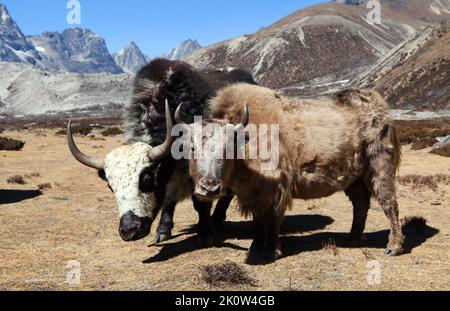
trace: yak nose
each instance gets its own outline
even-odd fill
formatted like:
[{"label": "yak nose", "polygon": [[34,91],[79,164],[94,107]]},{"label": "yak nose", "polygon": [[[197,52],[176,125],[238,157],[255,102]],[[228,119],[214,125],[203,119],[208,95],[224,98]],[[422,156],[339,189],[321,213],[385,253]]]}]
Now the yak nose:
[{"label": "yak nose", "polygon": [[136,216],[133,212],[128,212],[121,217],[119,229],[119,233],[122,239],[126,242],[136,241],[142,239],[150,234],[151,224],[152,220],[148,217],[143,218]]},{"label": "yak nose", "polygon": [[201,189],[206,195],[213,196],[218,195],[221,193],[222,189],[222,184],[220,180],[212,178],[202,178],[200,181],[200,185]]}]

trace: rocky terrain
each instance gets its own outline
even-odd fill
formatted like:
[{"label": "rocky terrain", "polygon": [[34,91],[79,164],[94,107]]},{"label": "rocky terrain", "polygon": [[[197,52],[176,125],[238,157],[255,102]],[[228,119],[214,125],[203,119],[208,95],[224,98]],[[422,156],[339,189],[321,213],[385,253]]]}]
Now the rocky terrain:
[{"label": "rocky terrain", "polygon": [[29,64],[0,62],[0,113],[11,115],[49,114],[72,110],[89,112],[89,114],[104,113],[121,110],[124,104],[129,100],[132,77],[128,75],[114,75],[103,73],[85,75],[61,72],[56,72],[38,68]]},{"label": "rocky terrain", "polygon": [[129,74],[134,75],[144,66],[150,61],[150,58],[143,53],[136,44],[135,42],[131,42],[126,46],[119,52],[117,54],[113,54],[113,56],[117,65],[122,68],[123,71]]}]

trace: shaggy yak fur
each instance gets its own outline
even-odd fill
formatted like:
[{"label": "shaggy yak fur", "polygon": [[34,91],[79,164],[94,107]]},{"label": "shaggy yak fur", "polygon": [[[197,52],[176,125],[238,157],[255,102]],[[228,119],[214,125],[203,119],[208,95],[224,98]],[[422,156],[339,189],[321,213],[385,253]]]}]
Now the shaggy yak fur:
[{"label": "shaggy yak fur", "polygon": [[[185,122],[192,123],[195,116],[205,116],[209,114],[208,102],[218,90],[236,82],[255,83],[251,74],[243,70],[221,71],[197,71],[185,62],[162,59],[155,59],[140,70],[135,78],[132,102],[126,108],[124,128],[129,143],[142,142],[149,144],[153,147],[162,144],[166,138],[165,101],[168,100],[172,117],[179,105],[183,103],[182,117]],[[173,217],[175,206],[182,197],[176,197],[175,193],[192,194],[192,186],[182,181],[188,176],[188,172],[185,168],[187,164],[178,163],[170,155],[160,161],[159,166],[154,164],[154,180],[159,182],[155,187],[156,203],[162,211],[160,224],[157,230],[157,243],[170,238],[173,225]],[[200,202],[193,197],[195,208],[200,215],[199,234],[209,240],[212,232],[210,213],[212,204]],[[226,211],[231,201],[233,196],[229,195],[219,201],[212,219],[218,225],[226,219]]]},{"label": "shaggy yak fur", "polygon": [[[205,178],[219,178],[223,187],[229,187],[238,198],[242,213],[253,215],[256,231],[254,240],[249,255],[262,254],[271,261],[282,255],[279,237],[279,229],[287,209],[291,207],[293,199],[315,199],[329,196],[343,190],[354,205],[354,218],[348,242],[356,242],[362,238],[372,195],[376,198],[387,216],[391,229],[386,254],[392,256],[403,253],[404,237],[401,230],[396,193],[396,174],[400,164],[401,149],[392,120],[389,115],[387,103],[377,92],[370,90],[347,90],[326,98],[310,99],[295,99],[284,97],[269,89],[243,84],[236,84],[221,91],[210,103],[211,119],[204,121],[204,126],[213,123],[222,128],[240,123],[245,105],[249,106],[249,123],[257,126],[261,124],[279,125],[279,165],[277,169],[268,171],[261,170],[262,158],[249,159],[249,146],[261,139],[247,141],[245,148],[247,152],[244,159],[222,160],[207,158],[189,160],[191,174],[197,185]],[[203,135],[203,146],[208,143],[208,135]]]}]

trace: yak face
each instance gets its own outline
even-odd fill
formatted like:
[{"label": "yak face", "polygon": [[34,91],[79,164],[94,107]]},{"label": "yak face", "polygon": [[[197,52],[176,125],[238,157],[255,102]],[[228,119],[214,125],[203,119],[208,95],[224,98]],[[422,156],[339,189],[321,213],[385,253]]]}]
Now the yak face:
[{"label": "yak face", "polygon": [[190,164],[189,162],[190,173],[195,183],[194,193],[200,200],[211,201],[220,198],[226,194],[224,183],[224,179],[228,164],[226,155],[227,147],[232,141],[228,139],[226,124],[207,122],[209,123],[195,124],[192,126],[191,145]]},{"label": "yak face", "polygon": [[158,172],[160,168],[161,161],[169,155],[173,140],[171,133],[172,129],[172,119],[167,99],[165,107],[167,129],[165,141],[161,145],[153,147],[142,142],[138,142],[118,148],[111,152],[104,160],[93,157],[83,153],[79,150],[74,141],[70,121],[67,128],[67,135],[69,150],[77,161],[84,165],[99,171],[99,175],[109,183],[109,187],[114,193],[116,197],[119,209],[119,213],[121,218],[120,223],[119,232],[124,241],[135,241],[146,237],[150,232],[151,225],[158,212],[158,204],[156,196],[156,192],[160,193],[164,191],[155,191],[158,181]]},{"label": "yak face", "polygon": [[151,161],[149,155],[151,152],[152,147],[144,143],[136,143],[132,145],[120,147],[112,152],[106,157],[105,162],[104,174],[107,181],[116,198],[119,209],[120,221],[119,233],[124,241],[135,241],[143,238],[149,235],[152,223],[158,212],[154,190],[156,186],[157,176],[159,168],[159,164]]},{"label": "yak face", "polygon": [[236,125],[230,124],[223,120],[206,120],[190,125],[186,125],[189,129],[190,144],[192,147],[190,151],[189,162],[190,175],[193,179],[195,186],[194,193],[200,200],[211,201],[224,196],[227,192],[227,182],[232,172],[235,159],[243,159],[242,152],[247,142],[244,129],[248,125],[249,119],[248,107],[244,106],[243,119],[241,123]]}]

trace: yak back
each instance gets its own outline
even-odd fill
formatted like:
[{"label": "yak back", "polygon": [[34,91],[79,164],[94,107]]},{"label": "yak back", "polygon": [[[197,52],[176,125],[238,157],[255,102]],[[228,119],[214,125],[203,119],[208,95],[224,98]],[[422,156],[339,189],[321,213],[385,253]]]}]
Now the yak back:
[{"label": "yak back", "polygon": [[[378,92],[370,90],[347,90],[333,95],[308,99],[298,99],[285,97],[272,90],[263,87],[240,84],[236,84],[220,91],[214,99],[210,101],[211,118],[224,120],[236,124],[241,120],[244,105],[248,105],[250,113],[250,124],[280,125],[280,168],[285,171],[290,171],[310,165],[321,164],[325,166],[354,159],[354,155],[360,153],[363,157],[369,145],[375,151],[392,148],[395,155],[395,167],[399,166],[401,153],[392,120],[389,114],[388,105]],[[257,171],[261,160],[250,160],[246,163]],[[360,170],[360,161],[348,169]],[[273,174],[273,172],[265,172],[263,174]]]},{"label": "yak back", "polygon": [[124,124],[125,131],[128,141],[140,141],[155,146],[160,144],[165,140],[166,132],[166,127],[164,107],[166,98],[173,116],[180,103],[184,105],[181,110],[181,117],[188,125],[194,121],[194,116],[205,116],[209,113],[208,102],[216,93],[220,89],[236,82],[255,83],[251,74],[243,70],[223,71],[199,71],[183,61],[170,61],[166,59],[155,59],[139,71],[134,81],[132,99],[125,109]]}]

